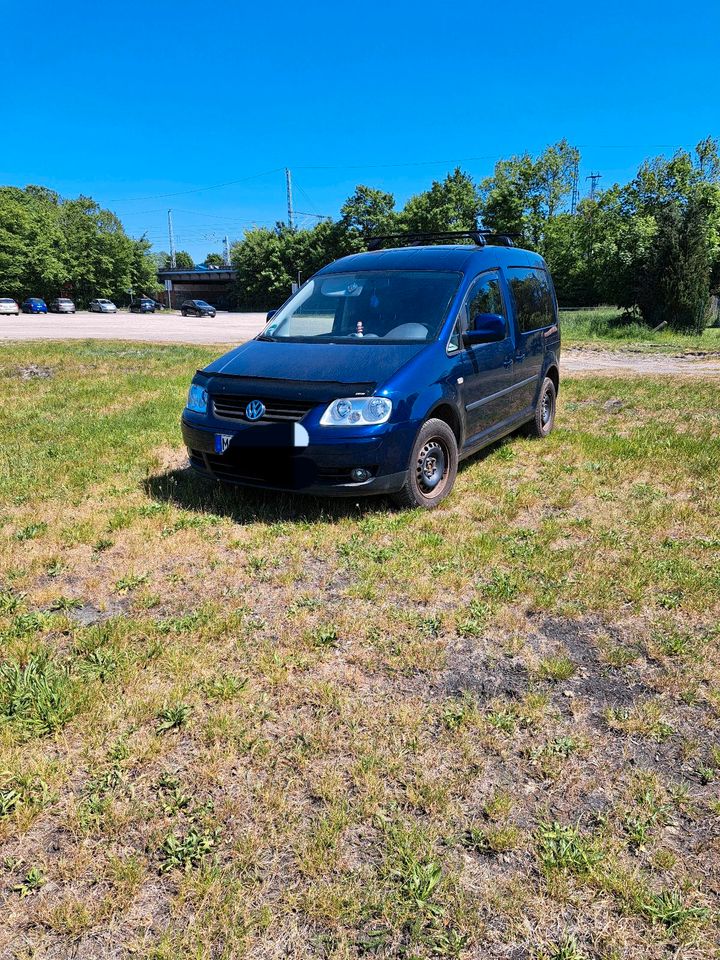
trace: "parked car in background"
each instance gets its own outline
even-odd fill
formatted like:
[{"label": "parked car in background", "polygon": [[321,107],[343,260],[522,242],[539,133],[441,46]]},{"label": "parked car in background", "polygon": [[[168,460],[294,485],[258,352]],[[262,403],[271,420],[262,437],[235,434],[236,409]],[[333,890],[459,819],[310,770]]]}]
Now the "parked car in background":
[{"label": "parked car in background", "polygon": [[[320,270],[278,311],[271,312],[261,334],[195,373],[181,421],[192,468],[219,481],[334,496],[389,493],[400,507],[434,508],[453,488],[459,461],[521,427],[536,437],[546,437],[553,428],[559,384],[560,329],[554,288],[544,260],[536,253],[514,247],[509,236],[476,231],[466,234],[408,234],[409,242],[430,244],[354,254],[337,260]],[[476,245],[431,245],[450,236],[472,238]]]},{"label": "parked car in background", "polygon": [[25,313],[37,314],[42,313],[48,314],[48,309],[44,300],[40,298],[29,298],[22,302],[22,311]]},{"label": "parked car in background", "polygon": [[117,313],[117,306],[110,300],[103,298],[99,298],[91,301],[89,305],[89,309],[91,312],[112,313]]},{"label": "parked car in background", "polygon": [[130,307],[130,311],[136,313],[154,313],[158,306],[154,300],[150,298],[141,298],[131,302]]},{"label": "parked car in background", "polygon": [[205,301],[197,299],[183,301],[181,308],[182,316],[194,316],[201,317],[205,316],[216,317],[216,309]]},{"label": "parked car in background", "polygon": [[74,302],[67,298],[57,298],[50,302],[49,308],[50,312],[59,313],[76,313],[76,308]]},{"label": "parked car in background", "polygon": [[12,314],[19,315],[19,306],[17,302],[10,298],[0,298],[0,314]]}]

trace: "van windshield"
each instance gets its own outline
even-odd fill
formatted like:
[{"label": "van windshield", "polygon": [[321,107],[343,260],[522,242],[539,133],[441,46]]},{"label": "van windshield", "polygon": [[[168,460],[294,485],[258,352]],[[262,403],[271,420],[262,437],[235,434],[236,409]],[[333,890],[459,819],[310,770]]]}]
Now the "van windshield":
[{"label": "van windshield", "polygon": [[269,340],[309,342],[423,342],[435,339],[438,335],[460,281],[460,273],[417,270],[393,271],[365,271],[320,275],[310,280],[271,320],[259,338]]}]

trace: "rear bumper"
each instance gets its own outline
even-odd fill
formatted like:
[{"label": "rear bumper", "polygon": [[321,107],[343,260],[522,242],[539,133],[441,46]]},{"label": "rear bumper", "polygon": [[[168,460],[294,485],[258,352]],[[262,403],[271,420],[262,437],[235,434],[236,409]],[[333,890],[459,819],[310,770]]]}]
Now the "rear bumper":
[{"label": "rear bumper", "polygon": [[[288,431],[288,446],[232,446],[223,454],[215,453],[215,432],[197,428],[182,418],[181,427],[192,468],[199,473],[217,480],[244,486],[317,495],[341,497],[384,494],[399,491],[406,480],[406,466],[409,455],[394,440],[388,445],[385,438],[359,437],[347,443],[320,443],[311,441],[307,447],[292,447]],[[372,474],[367,480],[358,483],[352,480],[351,471],[360,466]]]}]

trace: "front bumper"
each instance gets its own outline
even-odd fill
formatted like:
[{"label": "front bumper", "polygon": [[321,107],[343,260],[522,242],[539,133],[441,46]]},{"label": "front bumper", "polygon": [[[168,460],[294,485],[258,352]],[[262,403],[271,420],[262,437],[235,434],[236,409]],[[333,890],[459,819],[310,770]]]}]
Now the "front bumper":
[{"label": "front bumper", "polygon": [[[410,425],[402,425],[383,436],[358,436],[344,442],[338,442],[330,435],[321,441],[310,433],[308,446],[293,447],[293,424],[273,424],[272,436],[277,442],[262,442],[257,426],[228,431],[224,426],[222,431],[236,439],[224,453],[217,453],[215,446],[216,431],[198,427],[183,417],[181,423],[182,433],[193,469],[208,477],[244,486],[328,496],[361,496],[389,493],[399,491],[406,479],[409,450]],[[351,471],[359,466],[371,472],[369,479],[358,483],[352,480]]]}]

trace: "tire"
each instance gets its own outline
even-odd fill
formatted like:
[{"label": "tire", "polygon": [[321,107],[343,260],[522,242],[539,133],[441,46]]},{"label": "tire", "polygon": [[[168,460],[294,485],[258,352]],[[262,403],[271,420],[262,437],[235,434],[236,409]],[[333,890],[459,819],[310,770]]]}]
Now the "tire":
[{"label": "tire", "polygon": [[554,426],[556,411],[557,393],[554,382],[547,376],[543,382],[538,398],[533,419],[527,426],[527,432],[529,436],[537,438],[546,438],[550,433]]},{"label": "tire", "polygon": [[187,312],[185,311],[181,311],[181,315],[184,317],[187,317]]},{"label": "tire", "polygon": [[402,489],[391,496],[392,503],[403,509],[416,508],[433,509],[452,491],[457,473],[458,463],[457,439],[449,425],[440,419],[432,418],[424,423],[417,436],[411,452],[406,479]]}]

